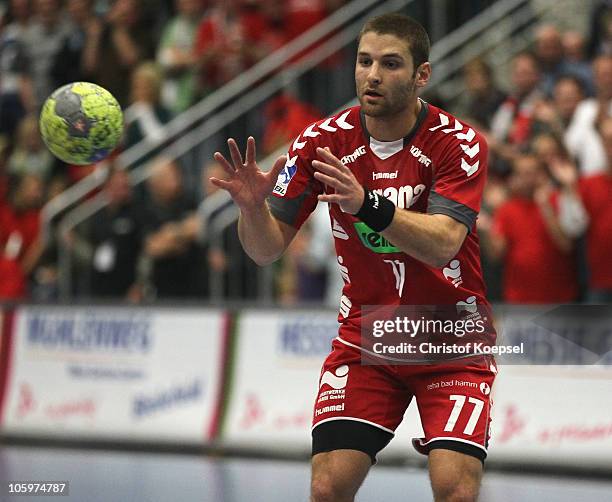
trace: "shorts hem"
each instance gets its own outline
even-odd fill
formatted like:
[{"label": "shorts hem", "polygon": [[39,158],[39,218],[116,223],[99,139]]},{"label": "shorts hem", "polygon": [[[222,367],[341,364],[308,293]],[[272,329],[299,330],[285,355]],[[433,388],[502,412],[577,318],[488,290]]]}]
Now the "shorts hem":
[{"label": "shorts hem", "polygon": [[311,433],[317,426],[333,421],[340,420],[353,421],[363,423],[375,427],[393,435],[393,437],[396,433],[392,430],[373,422],[363,419],[354,417],[342,416],[335,417],[331,417],[320,421],[313,425],[311,429]]},{"label": "shorts hem", "polygon": [[487,450],[481,445],[477,443],[459,438],[445,437],[440,437],[438,438],[434,438],[424,443],[422,439],[413,439],[412,444],[416,451],[424,455],[428,455],[432,449],[445,449],[465,454],[476,458],[484,464],[484,462],[487,456]]}]

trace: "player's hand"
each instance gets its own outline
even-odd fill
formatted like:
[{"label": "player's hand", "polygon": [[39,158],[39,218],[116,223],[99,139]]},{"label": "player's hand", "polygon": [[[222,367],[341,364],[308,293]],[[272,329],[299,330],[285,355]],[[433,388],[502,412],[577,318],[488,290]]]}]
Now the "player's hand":
[{"label": "player's hand", "polygon": [[318,195],[318,200],[322,202],[337,203],[344,212],[351,214],[356,214],[362,207],[365,195],[364,189],[350,170],[335,156],[331,152],[328,147],[324,148],[319,147],[317,150],[320,160],[315,160],[311,163],[315,169],[314,176],[315,178],[334,190],[335,193]]},{"label": "player's hand", "polygon": [[234,138],[229,138],[228,143],[232,164],[221,153],[215,152],[214,157],[225,170],[228,176],[226,179],[210,178],[211,183],[222,189],[227,190],[240,209],[246,211],[260,207],[265,204],[265,199],[272,192],[278,177],[286,162],[286,156],[282,156],[277,159],[269,172],[264,172],[260,170],[255,161],[256,156],[255,141],[253,137],[249,137],[247,141],[246,156],[244,162]]}]

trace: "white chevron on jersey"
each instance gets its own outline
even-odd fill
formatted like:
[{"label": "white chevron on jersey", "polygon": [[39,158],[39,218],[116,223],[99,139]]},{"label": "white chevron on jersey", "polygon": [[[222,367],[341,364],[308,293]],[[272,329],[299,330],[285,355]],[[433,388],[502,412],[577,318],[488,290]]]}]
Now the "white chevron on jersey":
[{"label": "white chevron on jersey", "polygon": [[441,123],[437,126],[435,126],[431,128],[429,128],[429,131],[434,131],[449,124],[449,118],[445,115],[441,113],[439,113],[439,118]]},{"label": "white chevron on jersey", "polygon": [[479,160],[478,160],[472,165],[470,165],[463,157],[461,160],[462,162],[461,167],[466,173],[468,177],[475,173],[478,169],[479,165]]},{"label": "white chevron on jersey", "polygon": [[464,126],[456,119],[455,118],[455,123],[453,127],[447,128],[442,130],[443,133],[447,134],[447,133],[460,131],[462,130]]},{"label": "white chevron on jersey", "polygon": [[292,149],[295,150],[299,150],[303,148],[306,145],[307,141],[299,142],[300,137],[297,138],[296,138],[292,146]]},{"label": "white chevron on jersey", "polygon": [[312,124],[304,131],[303,136],[306,137],[314,137],[312,138],[319,136],[321,133],[317,131],[313,131],[313,130],[316,125],[317,124]]},{"label": "white chevron on jersey", "polygon": [[460,145],[463,150],[467,156],[468,155],[471,159],[472,158],[480,152],[480,147],[478,142],[471,147],[467,145],[463,144]]},{"label": "white chevron on jersey", "polygon": [[349,130],[354,128],[354,126],[345,121],[352,110],[348,110],[343,114],[335,120],[336,125],[337,125],[342,129]]},{"label": "white chevron on jersey", "polygon": [[465,141],[470,142],[474,139],[475,135],[475,131],[471,128],[469,128],[467,132],[468,133],[456,133],[455,137],[461,140],[467,140]]},{"label": "white chevron on jersey", "polygon": [[336,132],[337,130],[337,128],[331,126],[330,123],[332,119],[332,117],[331,117],[327,119],[319,125],[319,128],[330,132]]}]

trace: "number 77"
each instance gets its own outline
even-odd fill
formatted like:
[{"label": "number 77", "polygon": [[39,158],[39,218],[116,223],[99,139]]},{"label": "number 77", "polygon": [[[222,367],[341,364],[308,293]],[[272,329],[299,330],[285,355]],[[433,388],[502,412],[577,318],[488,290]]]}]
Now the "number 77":
[{"label": "number 77", "polygon": [[[455,403],[444,429],[445,432],[451,432],[454,428],[465,403],[466,399],[466,395],[450,395],[449,399],[456,402]],[[484,405],[484,401],[469,396],[468,401],[474,405],[471,415],[464,429],[463,433],[467,435],[472,435],[482,411]]]}]

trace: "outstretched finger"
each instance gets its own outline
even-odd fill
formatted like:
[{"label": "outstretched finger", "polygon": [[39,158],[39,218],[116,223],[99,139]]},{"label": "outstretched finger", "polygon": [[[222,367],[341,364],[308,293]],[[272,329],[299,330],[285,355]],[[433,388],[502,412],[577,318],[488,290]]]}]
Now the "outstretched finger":
[{"label": "outstretched finger", "polygon": [[232,176],[234,176],[236,172],[232,165],[230,164],[220,152],[215,152],[213,156],[215,160],[219,163],[226,172]]},{"label": "outstretched finger", "polygon": [[246,164],[248,165],[256,162],[256,150],[255,139],[251,136],[247,139],[246,158]]},{"label": "outstretched finger", "polygon": [[231,157],[235,168],[238,169],[244,166],[242,156],[239,150],[238,146],[236,142],[232,137],[228,141],[228,145],[230,152]]},{"label": "outstretched finger", "polygon": [[209,178],[209,179],[211,183],[219,188],[226,190],[230,192],[231,192],[232,184],[230,181],[220,179],[213,177]]}]

